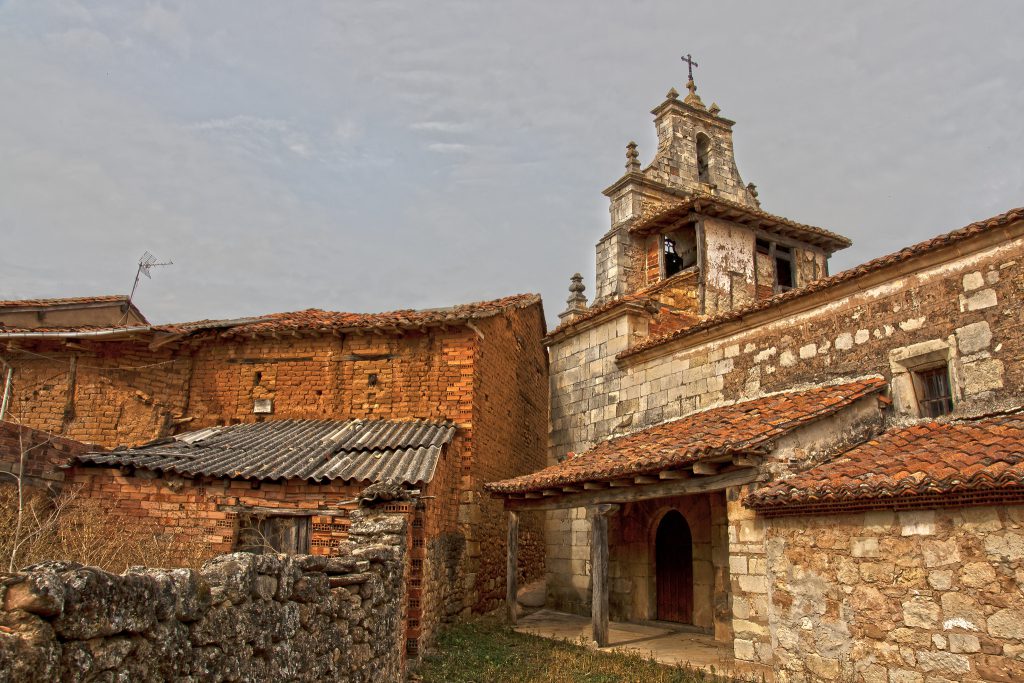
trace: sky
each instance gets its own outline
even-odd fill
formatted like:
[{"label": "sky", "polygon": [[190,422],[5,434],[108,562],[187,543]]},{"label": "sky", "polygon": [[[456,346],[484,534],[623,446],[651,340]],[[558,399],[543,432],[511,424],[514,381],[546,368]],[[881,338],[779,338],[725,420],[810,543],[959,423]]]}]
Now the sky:
[{"label": "sky", "polygon": [[140,283],[135,301],[152,322],[234,317],[315,307],[355,312],[444,306],[526,292],[541,292],[549,322],[564,308],[569,275],[579,270],[593,293],[594,245],[610,226],[604,189],[624,173],[625,143],[636,139],[643,164],[651,160],[656,142],[650,111],[672,86],[683,91],[687,74],[679,56],[693,53],[699,94],[733,121],[737,163],[744,181],[757,183],[763,210],[842,233],[855,243],[832,258],[832,272],[1024,204],[1024,3],[1017,1],[840,2],[524,1],[346,2],[227,0],[196,2],[0,0],[0,299],[128,293],[139,256],[147,250],[171,264]]}]

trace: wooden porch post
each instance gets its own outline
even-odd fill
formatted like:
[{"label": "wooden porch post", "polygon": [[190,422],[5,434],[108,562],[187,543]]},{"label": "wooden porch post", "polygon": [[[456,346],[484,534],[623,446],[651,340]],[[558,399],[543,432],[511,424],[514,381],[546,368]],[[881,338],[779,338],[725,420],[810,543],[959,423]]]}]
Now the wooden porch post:
[{"label": "wooden porch post", "polygon": [[605,647],[608,643],[608,624],[609,618],[608,609],[609,601],[608,568],[609,555],[608,546],[608,517],[619,509],[618,505],[603,504],[592,507],[592,530],[591,541],[592,563],[592,636],[598,647]]},{"label": "wooden porch post", "polygon": [[509,511],[507,547],[507,560],[506,599],[509,623],[514,626],[517,622],[518,564],[517,560],[518,550],[518,535],[519,513],[515,511]]}]

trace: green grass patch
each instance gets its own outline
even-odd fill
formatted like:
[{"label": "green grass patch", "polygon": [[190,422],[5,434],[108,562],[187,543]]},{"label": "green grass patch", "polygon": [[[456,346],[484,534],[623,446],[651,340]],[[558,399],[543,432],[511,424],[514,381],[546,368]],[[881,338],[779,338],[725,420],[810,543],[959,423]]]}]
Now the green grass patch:
[{"label": "green grass patch", "polygon": [[427,656],[417,673],[425,683],[719,683],[735,680],[688,667],[664,665],[637,653],[620,651],[598,652],[582,644],[554,640],[516,632],[493,616],[459,622],[439,634],[434,654]]}]

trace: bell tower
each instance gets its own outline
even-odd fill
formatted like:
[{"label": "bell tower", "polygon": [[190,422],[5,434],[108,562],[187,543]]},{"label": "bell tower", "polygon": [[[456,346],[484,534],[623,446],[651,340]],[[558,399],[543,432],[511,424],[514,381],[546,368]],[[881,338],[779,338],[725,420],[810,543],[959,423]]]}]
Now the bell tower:
[{"label": "bell tower", "polygon": [[658,143],[653,160],[645,167],[641,164],[636,142],[627,145],[626,173],[603,193],[610,199],[611,228],[597,245],[596,305],[634,291],[640,278],[630,251],[637,249],[629,235],[629,229],[640,218],[668,205],[696,197],[710,197],[755,210],[760,206],[754,184],[744,185],[735,161],[732,134],[734,122],[721,116],[718,104],[704,105],[693,78],[693,67],[698,66],[688,54],[683,60],[689,66],[688,93],[684,99],[674,88],[669,90],[664,100],[652,110]]}]

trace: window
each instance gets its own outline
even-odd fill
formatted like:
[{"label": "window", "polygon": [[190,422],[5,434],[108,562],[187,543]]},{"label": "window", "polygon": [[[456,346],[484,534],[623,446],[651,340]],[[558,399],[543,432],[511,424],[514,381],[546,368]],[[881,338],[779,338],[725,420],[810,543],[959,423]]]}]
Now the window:
[{"label": "window", "polygon": [[948,368],[945,364],[938,367],[914,371],[913,375],[915,390],[917,396],[920,416],[933,418],[953,412],[953,403]]},{"label": "window", "polygon": [[910,417],[933,418],[953,412],[960,397],[957,368],[950,345],[946,339],[933,339],[889,350],[890,368],[892,372],[892,396],[896,413]]},{"label": "window", "polygon": [[709,170],[710,164],[710,154],[711,142],[707,135],[699,133],[696,137],[697,170],[698,176],[698,182],[705,183],[711,183]]},{"label": "window", "polygon": [[308,554],[310,550],[310,540],[311,518],[307,516],[279,516],[263,517],[252,515],[241,518],[241,525],[236,546],[239,551],[261,554],[268,552],[295,554]]},{"label": "window", "polygon": [[683,263],[682,259],[677,252],[676,241],[670,238],[665,238],[664,243],[664,258],[665,276],[668,277],[677,273],[683,269]]},{"label": "window", "polygon": [[[793,249],[788,246],[775,243],[765,239],[757,238],[755,244],[756,259],[758,263],[757,271],[767,279],[767,274],[771,272],[771,287],[773,293],[788,291],[796,286]],[[760,284],[767,286],[767,282],[759,280]]]}]

